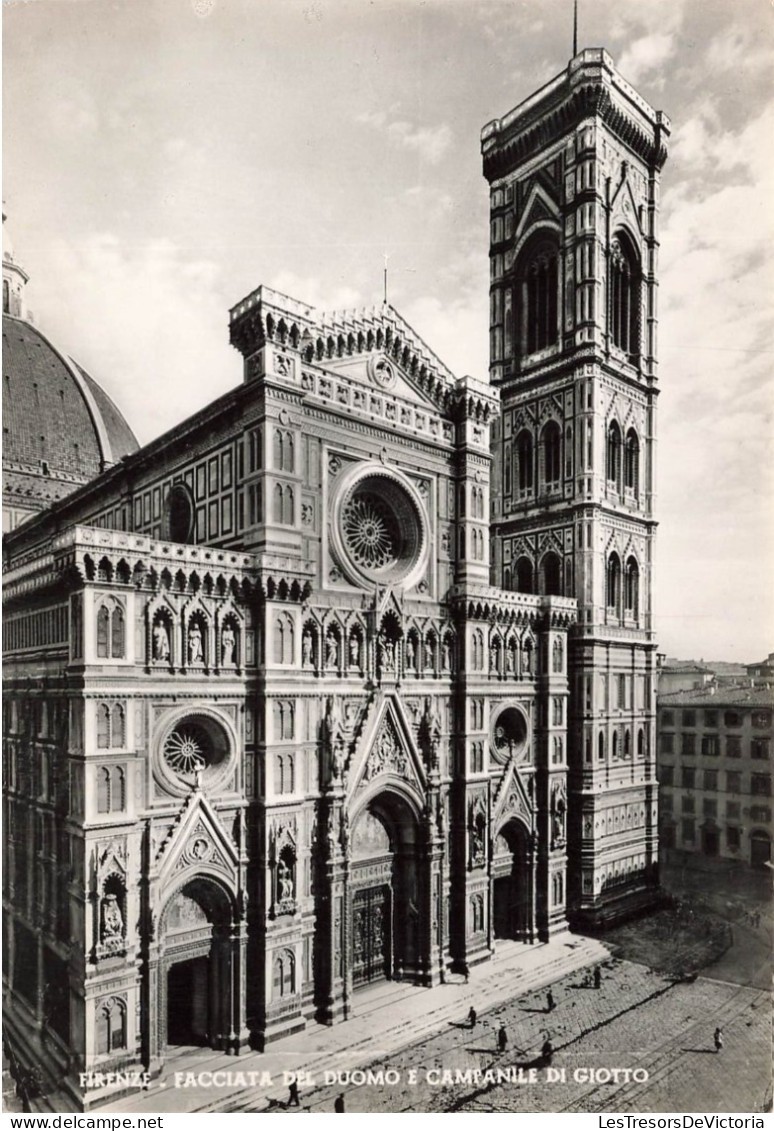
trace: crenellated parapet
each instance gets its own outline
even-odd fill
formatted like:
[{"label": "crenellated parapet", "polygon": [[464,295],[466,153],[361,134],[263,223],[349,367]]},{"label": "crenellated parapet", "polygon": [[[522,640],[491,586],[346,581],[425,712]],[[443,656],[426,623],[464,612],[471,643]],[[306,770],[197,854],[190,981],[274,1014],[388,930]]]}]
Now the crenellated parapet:
[{"label": "crenellated parapet", "polygon": [[609,54],[602,49],[586,49],[577,55],[566,70],[502,118],[489,122],[482,131],[481,140],[485,174],[490,181],[504,174],[509,168],[545,151],[548,145],[564,137],[584,120],[598,118],[613,135],[646,163],[660,169],[666,160],[670,123],[664,112],[654,110],[618,73]]}]

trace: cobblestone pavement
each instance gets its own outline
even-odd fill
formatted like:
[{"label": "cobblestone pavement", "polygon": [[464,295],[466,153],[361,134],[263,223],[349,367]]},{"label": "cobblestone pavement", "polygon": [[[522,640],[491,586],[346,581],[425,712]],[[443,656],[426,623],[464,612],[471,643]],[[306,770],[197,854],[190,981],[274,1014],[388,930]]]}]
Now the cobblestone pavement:
[{"label": "cobblestone pavement", "polygon": [[[705,979],[675,984],[639,965],[614,960],[605,966],[601,990],[583,986],[583,974],[570,975],[551,985],[557,1008],[547,1013],[545,990],[529,993],[481,1016],[472,1030],[461,1019],[435,1035],[371,1065],[372,1071],[391,1070],[399,1080],[384,1086],[352,1086],[352,1081],[301,1092],[301,1107],[312,1112],[332,1111],[336,1096],[343,1094],[347,1112],[628,1112],[753,1112],[762,1108],[771,1078],[769,995],[754,989]],[[554,1045],[551,1083],[546,1067],[537,1067],[529,1083],[529,1066],[534,1065],[547,1034]],[[509,1068],[514,1073],[521,1066],[523,1082],[493,1082],[485,1073]],[[496,1051],[498,1028],[504,1024],[510,1042],[504,1055]],[[716,1025],[723,1029],[724,1046],[720,1054],[714,1051],[713,1036]],[[594,1073],[604,1068],[626,1070],[615,1077],[596,1079]],[[460,1083],[442,1073],[469,1073]],[[269,1100],[271,1111],[284,1111],[283,1104]],[[251,1110],[245,1102],[227,1110]]]}]

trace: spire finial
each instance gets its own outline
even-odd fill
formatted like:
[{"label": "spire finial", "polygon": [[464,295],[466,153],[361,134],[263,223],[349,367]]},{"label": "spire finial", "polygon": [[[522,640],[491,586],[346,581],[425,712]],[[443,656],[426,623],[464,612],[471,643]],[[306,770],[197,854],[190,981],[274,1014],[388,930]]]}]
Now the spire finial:
[{"label": "spire finial", "polygon": [[573,59],[577,55],[578,49],[578,0],[574,0],[573,37],[573,50],[572,55]]},{"label": "spire finial", "polygon": [[383,301],[386,305],[388,301],[388,296],[387,281],[388,277],[387,270],[387,266],[389,257],[385,251],[383,257],[384,261],[383,278],[383,284],[384,294]]}]

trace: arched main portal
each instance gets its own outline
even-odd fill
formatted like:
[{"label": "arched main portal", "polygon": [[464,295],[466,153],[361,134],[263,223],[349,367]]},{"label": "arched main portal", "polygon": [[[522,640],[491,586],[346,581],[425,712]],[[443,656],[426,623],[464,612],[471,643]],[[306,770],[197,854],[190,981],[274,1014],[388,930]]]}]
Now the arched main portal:
[{"label": "arched main portal", "polygon": [[534,933],[534,890],[529,833],[525,826],[517,819],[510,819],[499,831],[494,841],[492,865],[493,887],[493,929],[495,938],[532,941]]},{"label": "arched main portal", "polygon": [[233,973],[232,906],[228,895],[216,882],[204,877],[198,877],[189,881],[170,898],[162,918],[162,958],[159,982],[158,1016],[161,1047],[196,1045],[222,1049],[233,1024]]},{"label": "arched main portal", "polygon": [[357,816],[352,832],[350,897],[351,901],[351,953],[349,957],[353,989],[383,979],[413,978],[420,974],[422,965],[421,886],[417,820],[409,804],[399,794],[385,791],[372,800]]}]

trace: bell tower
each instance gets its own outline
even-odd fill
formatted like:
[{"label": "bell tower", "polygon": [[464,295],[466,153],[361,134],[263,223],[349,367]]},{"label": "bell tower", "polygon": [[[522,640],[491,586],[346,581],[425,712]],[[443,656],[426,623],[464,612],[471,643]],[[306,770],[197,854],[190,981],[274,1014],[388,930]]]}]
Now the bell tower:
[{"label": "bell tower", "polygon": [[568,905],[571,921],[578,925],[611,921],[651,898],[658,882],[657,787],[655,772],[656,649],[652,613],[657,367],[656,359],[659,183],[670,127],[665,114],[653,110],[621,76],[604,49],[586,49],[575,55],[563,72],[482,132],[483,167],[490,189],[490,379],[501,391],[501,417],[492,425],[492,581],[506,589],[577,598],[578,622],[571,644],[569,676],[571,695],[568,819]]}]

